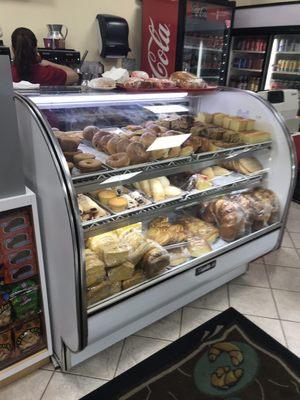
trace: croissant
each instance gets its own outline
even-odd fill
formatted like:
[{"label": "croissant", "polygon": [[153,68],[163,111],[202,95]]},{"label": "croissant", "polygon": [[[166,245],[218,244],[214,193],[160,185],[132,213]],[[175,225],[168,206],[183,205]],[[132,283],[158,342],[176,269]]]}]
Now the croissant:
[{"label": "croissant", "polygon": [[239,347],[231,343],[227,342],[218,342],[220,343],[215,343],[211,348],[209,352],[209,360],[211,361],[215,361],[219,356],[222,352],[226,352],[230,355],[231,361],[234,366],[238,366],[243,360],[243,355]]},{"label": "croissant", "polygon": [[226,367],[221,367],[217,368],[215,372],[211,375],[211,384],[215,387],[219,388],[220,389],[228,389],[232,386],[233,386],[240,380],[243,375],[243,369],[239,368],[235,370],[231,370],[229,367],[225,366]]}]

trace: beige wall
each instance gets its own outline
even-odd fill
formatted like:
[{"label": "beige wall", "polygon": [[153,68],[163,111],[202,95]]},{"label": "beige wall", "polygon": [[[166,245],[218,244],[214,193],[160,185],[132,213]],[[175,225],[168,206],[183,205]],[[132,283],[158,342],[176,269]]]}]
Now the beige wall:
[{"label": "beige wall", "polygon": [[132,51],[128,56],[139,58],[140,53],[141,31],[141,0],[0,0],[0,25],[4,32],[3,40],[7,46],[10,42],[10,35],[16,27],[24,26],[33,30],[37,36],[40,46],[43,46],[42,38],[47,36],[46,23],[65,23],[69,29],[69,33],[66,44],[68,48],[74,48],[82,52],[87,48],[89,51],[88,60],[99,60],[97,24],[95,19],[97,14],[104,13],[122,16],[128,21],[130,29],[130,36],[129,40]]},{"label": "beige wall", "polygon": [[[256,5],[262,4],[273,3],[283,2],[283,0],[236,0],[237,4],[237,6]],[[298,1],[296,0],[290,0],[293,1]],[[289,0],[288,2],[290,2]]]}]

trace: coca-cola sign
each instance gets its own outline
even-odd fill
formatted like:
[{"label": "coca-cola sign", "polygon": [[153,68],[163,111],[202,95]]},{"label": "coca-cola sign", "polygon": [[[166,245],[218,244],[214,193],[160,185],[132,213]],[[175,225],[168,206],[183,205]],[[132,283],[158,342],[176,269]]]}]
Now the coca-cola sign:
[{"label": "coca-cola sign", "polygon": [[168,78],[168,70],[169,60],[168,55],[170,48],[169,46],[170,42],[170,30],[167,24],[159,23],[156,28],[155,25],[151,17],[149,17],[149,31],[150,35],[148,43],[147,56],[149,65],[153,76],[157,78]]},{"label": "coca-cola sign", "polygon": [[175,71],[176,59],[177,34],[178,22],[178,10],[179,0],[143,0],[142,31],[142,44],[141,65],[141,69],[147,72],[151,77],[162,78],[166,78]]}]

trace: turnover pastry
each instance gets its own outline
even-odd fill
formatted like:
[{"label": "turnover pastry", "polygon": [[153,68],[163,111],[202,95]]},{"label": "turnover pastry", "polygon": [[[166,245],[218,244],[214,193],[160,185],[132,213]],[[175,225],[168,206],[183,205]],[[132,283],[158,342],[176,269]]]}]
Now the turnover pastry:
[{"label": "turnover pastry", "polygon": [[107,215],[108,213],[95,202],[87,196],[83,194],[78,194],[77,197],[81,220],[84,221],[88,221],[92,219],[95,219],[103,217]]}]

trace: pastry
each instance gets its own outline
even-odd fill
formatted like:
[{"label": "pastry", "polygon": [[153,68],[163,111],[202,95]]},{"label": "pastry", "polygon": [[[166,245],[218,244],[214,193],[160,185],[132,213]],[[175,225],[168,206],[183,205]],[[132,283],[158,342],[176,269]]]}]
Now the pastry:
[{"label": "pastry", "polygon": [[182,192],[182,190],[174,186],[169,186],[165,188],[164,187],[164,192],[166,197],[169,198],[180,196],[181,196]]},{"label": "pastry", "polygon": [[103,260],[103,252],[104,248],[111,247],[116,247],[118,244],[118,236],[114,234],[110,233],[110,234],[94,236],[95,237],[88,238],[87,243],[88,248],[96,253],[101,260]]},{"label": "pastry", "polygon": [[251,119],[247,119],[246,122],[247,120],[247,125],[246,129],[247,131],[251,131],[254,130],[255,122],[255,120]]},{"label": "pastry", "polygon": [[121,139],[119,135],[113,135],[107,143],[106,145],[107,151],[109,154],[113,154],[117,153],[117,144]]},{"label": "pastry", "polygon": [[115,245],[106,245],[103,249],[103,260],[106,266],[109,267],[113,267],[121,264],[128,260],[129,253],[130,249],[128,245],[120,244],[119,242]]},{"label": "pastry", "polygon": [[117,153],[121,153],[126,152],[127,149],[130,143],[130,140],[127,138],[123,138],[119,140],[116,145],[116,149]]},{"label": "pastry", "polygon": [[108,297],[112,294],[111,291],[111,284],[107,281],[102,281],[102,282],[98,284],[95,286],[88,287],[87,290],[86,294],[87,298],[87,302],[89,306]]},{"label": "pastry", "polygon": [[125,210],[128,206],[128,204],[127,200],[123,197],[115,197],[113,198],[108,200],[108,207],[115,212],[121,212]]},{"label": "pastry", "polygon": [[182,264],[187,261],[191,258],[189,253],[187,249],[185,248],[180,247],[174,249],[168,250],[168,252],[170,256],[170,266],[176,266]]},{"label": "pastry", "polygon": [[226,114],[220,113],[215,113],[212,115],[213,119],[213,124],[214,124],[218,126],[222,127],[224,118],[226,117]]},{"label": "pastry", "polygon": [[145,279],[145,277],[142,271],[135,271],[131,278],[122,281],[122,289],[124,290],[136,285],[143,282]]},{"label": "pastry", "polygon": [[145,254],[142,259],[140,263],[140,268],[142,268],[146,276],[146,277],[150,277],[154,276],[158,274],[170,264],[170,256],[167,251],[156,243],[152,241],[152,247]]},{"label": "pastry", "polygon": [[180,156],[181,151],[181,147],[172,147],[174,148],[170,148],[168,154],[168,158],[172,158]]},{"label": "pastry", "polygon": [[126,150],[128,156],[131,164],[135,164],[144,163],[148,161],[150,157],[150,153],[146,151],[146,150],[143,144],[136,142],[132,142],[134,143],[130,143]]},{"label": "pastry", "polygon": [[140,182],[141,188],[141,189],[146,195],[151,196],[152,196],[152,192],[150,184],[150,180],[145,180]]},{"label": "pastry", "polygon": [[86,281],[86,285],[87,287],[95,285],[99,283],[103,280],[106,275],[105,267],[104,264],[99,258],[96,253],[92,252],[90,249],[86,249],[85,252],[85,261]]},{"label": "pastry", "polygon": [[154,150],[150,152],[151,157],[154,159],[158,160],[166,158],[170,157],[169,156],[169,149],[161,149],[157,150]]},{"label": "pastry", "polygon": [[213,185],[209,180],[209,179],[206,175],[198,174],[193,174],[189,180],[189,186],[193,187],[200,191],[208,189],[212,187]]},{"label": "pastry", "polygon": [[231,119],[228,129],[232,130],[237,132],[244,131],[247,129],[247,120],[240,118],[236,117],[238,118]]},{"label": "pastry", "polygon": [[74,167],[74,164],[71,162],[66,163],[68,164],[68,168],[70,172],[71,174]]},{"label": "pastry", "polygon": [[243,143],[248,144],[253,144],[262,142],[269,141],[271,140],[271,136],[269,132],[251,131],[248,131],[244,132],[239,132],[240,141]]},{"label": "pastry", "polygon": [[200,237],[196,237],[189,239],[189,240],[187,248],[189,252],[192,257],[200,257],[212,251],[212,249],[208,242]]},{"label": "pastry", "polygon": [[117,266],[115,266],[111,268],[107,268],[107,274],[110,282],[116,282],[126,280],[132,277],[134,273],[135,269],[135,266],[129,261],[125,261],[125,262]]},{"label": "pastry", "polygon": [[147,148],[151,146],[151,144],[156,140],[157,136],[154,133],[150,132],[147,132],[143,133],[140,139],[141,139],[141,143],[144,145],[145,149],[149,149]]},{"label": "pastry", "polygon": [[73,157],[78,154],[81,154],[82,152],[82,151],[77,149],[77,151],[71,152],[64,152],[64,155],[67,161],[69,162],[73,162]]},{"label": "pastry", "polygon": [[137,206],[141,206],[151,204],[151,201],[145,198],[142,194],[137,191],[133,191],[128,194],[125,194],[122,196],[128,200],[128,208],[130,208],[134,207],[133,204],[137,204]]},{"label": "pastry", "polygon": [[99,200],[101,204],[108,206],[109,200],[110,200],[116,197],[116,192],[110,189],[106,189],[106,190],[99,191],[97,194]]},{"label": "pastry", "polygon": [[94,154],[86,153],[80,153],[75,155],[74,154],[73,161],[76,165],[77,164],[81,161],[91,159],[95,159],[95,155]]},{"label": "pastry", "polygon": [[99,130],[100,129],[95,126],[88,126],[83,129],[83,136],[86,140],[91,141],[92,141],[93,138],[96,132],[97,133]]},{"label": "pastry", "polygon": [[78,205],[80,212],[81,220],[84,221],[88,221],[88,220],[100,218],[107,215],[107,212],[91,199],[87,196],[83,194],[78,194],[77,197]]},{"label": "pastry", "polygon": [[239,132],[236,132],[232,130],[226,130],[223,134],[223,139],[225,142],[234,143],[240,143],[240,136]]},{"label": "pastry", "polygon": [[93,147],[99,151],[100,151],[104,150],[102,148],[103,140],[101,145],[101,142],[102,138],[106,136],[107,136],[110,138],[113,136],[111,132],[100,130],[98,130],[94,135],[92,141],[92,143]]},{"label": "pastry", "polygon": [[191,155],[194,151],[193,146],[190,145],[186,146],[182,145],[185,146],[181,148],[180,156],[185,157],[187,157]]},{"label": "pastry", "polygon": [[80,143],[80,139],[70,138],[66,135],[65,135],[61,137],[58,137],[58,141],[63,152],[76,152]]},{"label": "pastry", "polygon": [[170,238],[168,242],[168,244],[172,244],[179,243],[183,242],[187,240],[187,235],[185,230],[183,226],[175,223],[176,224],[171,224],[167,230],[167,234],[168,233]]},{"label": "pastry", "polygon": [[212,114],[210,114],[205,112],[201,112],[199,113],[198,113],[195,119],[196,122],[209,123],[211,123],[213,119],[213,118]]},{"label": "pastry", "polygon": [[165,193],[164,188],[162,184],[159,180],[160,179],[151,179],[150,182],[150,186],[153,199],[157,202],[161,201],[165,199]]},{"label": "pastry", "polygon": [[106,160],[106,164],[113,168],[120,168],[125,167],[130,165],[130,159],[127,154],[126,152],[119,152],[109,156]]},{"label": "pastry", "polygon": [[215,176],[214,172],[212,167],[208,167],[202,170],[201,171],[201,175],[202,175],[206,176],[209,180],[213,179]]},{"label": "pastry", "polygon": [[92,159],[85,159],[87,160],[83,160],[78,163],[77,166],[80,171],[84,173],[95,172],[100,170],[102,166],[102,164],[100,160]]}]

